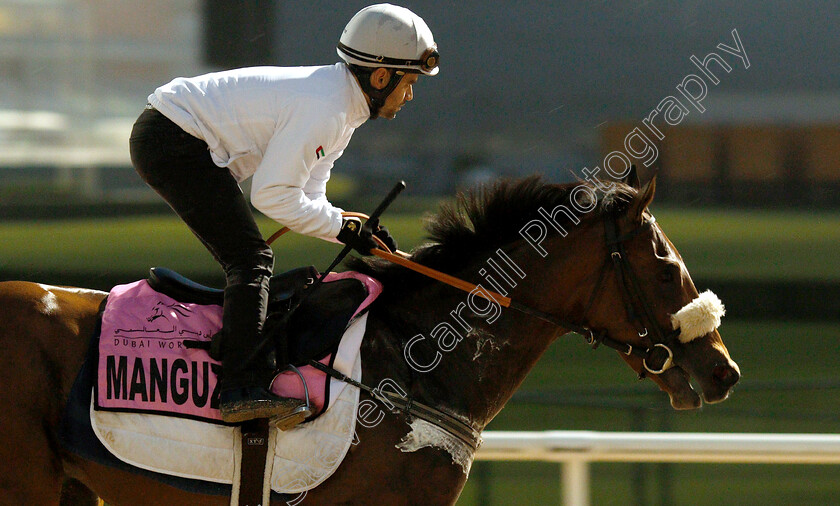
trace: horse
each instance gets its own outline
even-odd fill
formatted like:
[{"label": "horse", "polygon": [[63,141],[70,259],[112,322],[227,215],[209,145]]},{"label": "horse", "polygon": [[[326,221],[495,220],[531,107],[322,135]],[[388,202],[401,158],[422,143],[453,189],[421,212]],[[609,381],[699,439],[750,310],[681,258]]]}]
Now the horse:
[{"label": "horse", "polygon": [[[554,184],[537,177],[503,181],[462,194],[428,219],[429,241],[410,252],[414,262],[465,280],[480,281],[469,294],[374,257],[348,259],[345,265],[381,280],[385,291],[370,307],[361,353],[363,361],[362,383],[381,386],[386,380],[416,405],[431,406],[445,423],[428,423],[408,410],[388,409],[358,415],[357,439],[336,472],[322,484],[297,498],[293,504],[332,504],[447,505],[456,502],[467,478],[480,431],[497,415],[550,344],[571,330],[584,334],[591,345],[609,344],[638,375],[652,379],[669,397],[674,409],[691,409],[725,400],[741,375],[714,324],[685,340],[674,327],[674,315],[699,297],[680,255],[647,209],[655,194],[655,177],[642,187],[638,181]],[[97,497],[113,505],[166,504],[193,505],[228,505],[228,498],[192,494],[132,473],[106,467],[68,453],[55,434],[69,392],[97,323],[97,314],[106,293],[87,289],[9,281],[0,283],[0,438],[0,504],[97,504]],[[453,437],[454,426],[467,427],[467,436]],[[507,307],[493,301],[494,295],[516,302]],[[700,391],[696,392],[689,381],[693,378]]]}]

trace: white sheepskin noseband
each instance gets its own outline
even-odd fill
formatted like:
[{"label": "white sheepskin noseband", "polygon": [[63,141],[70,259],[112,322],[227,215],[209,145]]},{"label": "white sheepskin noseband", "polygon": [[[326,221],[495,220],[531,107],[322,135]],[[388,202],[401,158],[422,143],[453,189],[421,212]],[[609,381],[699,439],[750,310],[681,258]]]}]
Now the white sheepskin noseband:
[{"label": "white sheepskin noseband", "polygon": [[711,291],[707,290],[670,317],[673,329],[680,328],[679,340],[683,343],[687,343],[718,328],[725,313],[724,306],[718,297]]}]

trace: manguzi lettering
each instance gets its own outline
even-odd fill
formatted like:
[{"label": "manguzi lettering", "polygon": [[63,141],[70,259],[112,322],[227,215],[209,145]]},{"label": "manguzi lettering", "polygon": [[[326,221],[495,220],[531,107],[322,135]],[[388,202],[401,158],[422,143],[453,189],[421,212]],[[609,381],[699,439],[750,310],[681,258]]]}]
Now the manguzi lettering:
[{"label": "manguzi lettering", "polygon": [[183,405],[191,399],[195,406],[201,408],[210,403],[211,408],[219,408],[219,382],[215,383],[211,393],[210,388],[210,376],[221,373],[221,366],[207,361],[188,361],[183,359],[151,358],[132,357],[131,361],[125,355],[107,355],[106,360],[106,399],[111,400],[121,399],[134,402],[165,403],[172,401],[177,405]]}]

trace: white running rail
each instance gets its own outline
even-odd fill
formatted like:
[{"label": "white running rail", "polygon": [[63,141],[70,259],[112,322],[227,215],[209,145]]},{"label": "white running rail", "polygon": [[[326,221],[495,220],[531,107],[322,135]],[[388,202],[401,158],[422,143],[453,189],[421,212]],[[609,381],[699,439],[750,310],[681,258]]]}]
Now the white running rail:
[{"label": "white running rail", "polygon": [[654,433],[574,431],[521,432],[517,431],[490,431],[483,434],[484,442],[476,456],[476,460],[515,461],[537,461],[562,463],[562,487],[563,503],[567,506],[589,506],[589,462],[648,462],[790,464],[840,464],[840,435],[823,434],[697,433]]}]

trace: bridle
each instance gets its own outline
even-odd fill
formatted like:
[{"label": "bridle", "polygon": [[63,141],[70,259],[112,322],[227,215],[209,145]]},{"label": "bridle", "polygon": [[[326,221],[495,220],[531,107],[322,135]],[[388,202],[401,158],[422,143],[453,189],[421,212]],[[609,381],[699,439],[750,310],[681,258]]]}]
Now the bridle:
[{"label": "bridle", "polygon": [[[602,345],[616,350],[628,356],[632,355],[641,358],[645,370],[652,374],[661,374],[673,366],[674,354],[670,346],[680,333],[680,328],[665,332],[658,323],[649,303],[641,287],[641,283],[634,271],[626,253],[625,243],[639,235],[654,225],[656,219],[651,215],[638,228],[619,236],[618,218],[612,214],[605,222],[605,241],[609,256],[602,265],[598,279],[582,314],[582,321],[593,305],[604,284],[604,280],[609,264],[613,266],[618,275],[618,282],[628,319],[636,328],[637,335],[641,338],[646,338],[652,344],[648,347],[642,347],[611,338],[606,330],[597,331],[583,324],[570,322],[515,301],[511,301],[509,307],[583,336],[587,343],[594,349]],[[647,362],[661,350],[666,354],[657,368]],[[644,378],[644,373],[640,373],[640,378]]]}]

